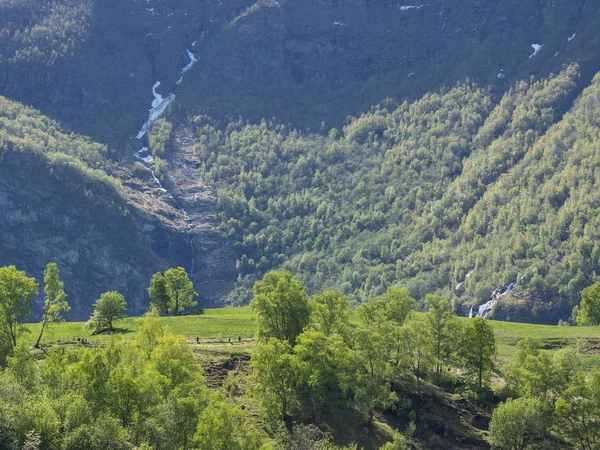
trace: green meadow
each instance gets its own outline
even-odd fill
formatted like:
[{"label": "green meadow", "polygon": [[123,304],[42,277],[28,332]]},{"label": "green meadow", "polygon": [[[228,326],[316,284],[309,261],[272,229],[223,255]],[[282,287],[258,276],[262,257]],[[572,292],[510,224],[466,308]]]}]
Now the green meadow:
[{"label": "green meadow", "polygon": [[[600,367],[600,327],[577,327],[541,325],[511,322],[489,321],[495,332],[497,342],[499,367],[504,367],[512,358],[519,340],[530,336],[541,340],[545,350],[551,352],[573,345],[582,353],[584,362],[587,367]],[[253,314],[249,307],[205,309],[201,315],[176,316],[162,317],[161,320],[176,334],[182,335],[194,342],[198,337],[204,344],[218,346],[229,341],[229,337],[236,346],[239,338],[246,343],[255,336],[255,326]],[[107,334],[92,336],[90,330],[85,328],[85,322],[62,322],[48,327],[44,335],[43,343],[48,344],[64,343],[83,338],[87,339],[92,344],[102,345],[112,338]],[[125,339],[132,339],[138,327],[138,318],[131,317],[117,322],[117,330],[114,334],[120,335]],[[39,332],[39,324],[28,324],[27,327],[31,332],[27,335],[32,345]],[[415,313],[415,320],[424,320],[424,313]],[[245,345],[246,349],[252,345]]]}]

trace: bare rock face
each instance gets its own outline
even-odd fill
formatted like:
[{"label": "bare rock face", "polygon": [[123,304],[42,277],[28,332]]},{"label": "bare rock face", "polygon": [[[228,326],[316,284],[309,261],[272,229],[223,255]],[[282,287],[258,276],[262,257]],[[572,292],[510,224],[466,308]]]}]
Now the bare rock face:
[{"label": "bare rock face", "polygon": [[230,242],[219,227],[220,222],[216,197],[198,176],[196,168],[200,163],[195,155],[193,146],[194,142],[190,132],[184,129],[178,129],[172,142],[174,146],[173,153],[169,159],[169,173],[167,182],[178,203],[186,212],[187,229],[186,233],[193,248],[193,263],[187,266],[193,269],[193,280],[199,295],[201,305],[208,306],[214,306],[223,305],[227,297],[233,289],[237,276],[235,252]]}]

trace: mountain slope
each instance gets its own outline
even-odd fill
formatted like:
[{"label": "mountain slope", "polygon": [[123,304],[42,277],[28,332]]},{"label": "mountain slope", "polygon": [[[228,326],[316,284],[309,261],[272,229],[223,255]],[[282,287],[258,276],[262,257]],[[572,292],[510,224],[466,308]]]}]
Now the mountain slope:
[{"label": "mountain slope", "polygon": [[[395,107],[382,106],[349,121],[341,136],[333,129],[327,137],[305,134],[268,122],[256,126],[232,121],[224,127],[202,115],[190,121],[196,133],[201,177],[216,190],[223,210],[223,226],[237,242],[240,279],[237,299],[243,302],[254,279],[269,268],[285,267],[300,275],[313,292],[326,288],[337,289],[361,299],[382,293],[392,283],[406,284],[414,296],[422,299],[427,293],[440,292],[455,298],[455,304],[477,305],[490,299],[492,292],[518,280],[518,287],[504,298],[531,311],[521,319],[552,321],[568,317],[582,287],[596,280],[598,259],[592,218],[596,216],[594,165],[575,167],[572,158],[595,159],[595,127],[587,116],[594,116],[598,78],[578,97],[580,78],[576,65],[543,81],[518,83],[495,105],[488,91],[465,83],[440,94],[428,94],[420,100]],[[564,149],[557,155],[549,157],[547,147]],[[571,200],[570,193],[584,189]]]},{"label": "mountain slope", "polygon": [[[181,93],[176,107],[183,115],[200,110],[216,118],[243,116],[254,121],[274,117],[295,127],[319,129],[322,122],[339,128],[347,115],[357,115],[388,97],[399,99],[414,98],[469,77],[502,93],[516,81],[534,75],[540,78],[561,70],[562,64],[579,61],[585,79],[598,70],[600,39],[596,33],[599,4],[590,1],[550,2],[443,0],[412,4],[389,0],[309,0],[234,0],[226,2],[175,0],[94,0],[78,1],[0,0],[0,94],[37,108],[77,132],[119,147],[125,137],[132,135],[143,121],[155,81],[162,81],[158,91],[164,96],[176,90]],[[182,67],[189,61],[186,50],[192,51],[200,61],[187,76],[181,87],[176,85]],[[534,57],[533,43],[542,46]]]},{"label": "mountain slope", "polygon": [[[0,266],[13,265],[42,281],[45,264],[57,261],[72,309],[66,316],[76,319],[86,319],[92,311],[92,304],[103,291],[117,290],[125,295],[131,313],[140,314],[147,309],[148,300],[146,291],[151,275],[157,271],[180,265],[189,268],[192,256],[189,241],[185,233],[185,221],[173,200],[155,187],[151,175],[144,169],[138,167],[138,177],[119,168],[106,157],[109,153],[106,147],[76,135],[66,135],[56,123],[33,110],[0,97],[0,235]],[[214,301],[214,295],[203,289],[200,293],[201,305]],[[32,318],[37,318],[43,300],[40,296],[36,301]],[[209,230],[198,234],[199,238],[212,235]],[[207,258],[218,250],[208,250]],[[221,258],[228,254],[219,249]]]}]

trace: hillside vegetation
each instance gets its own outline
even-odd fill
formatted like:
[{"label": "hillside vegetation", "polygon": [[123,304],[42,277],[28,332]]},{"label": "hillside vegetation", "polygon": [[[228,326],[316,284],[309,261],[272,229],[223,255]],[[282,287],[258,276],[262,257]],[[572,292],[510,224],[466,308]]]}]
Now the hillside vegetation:
[{"label": "hillside vegetation", "polygon": [[479,304],[489,300],[493,291],[515,281],[518,287],[511,297],[534,311],[520,320],[558,321],[558,317],[568,318],[582,288],[596,280],[599,259],[593,218],[597,216],[595,161],[599,158],[595,149],[598,77],[576,101],[579,73],[576,65],[542,81],[517,82],[496,104],[488,91],[468,83],[397,106],[387,103],[351,120],[342,130],[331,129],[326,136],[304,133],[270,122],[254,125],[237,121],[222,126],[204,115],[190,121],[197,137],[196,149],[201,175],[217,192],[223,212],[223,226],[238,241],[240,282],[238,301],[243,302],[251,284],[259,274],[273,267],[285,267],[300,275],[312,291],[321,285],[337,289],[360,300],[383,293],[390,284],[406,285],[413,296],[422,300],[428,292],[443,292],[457,304]]}]

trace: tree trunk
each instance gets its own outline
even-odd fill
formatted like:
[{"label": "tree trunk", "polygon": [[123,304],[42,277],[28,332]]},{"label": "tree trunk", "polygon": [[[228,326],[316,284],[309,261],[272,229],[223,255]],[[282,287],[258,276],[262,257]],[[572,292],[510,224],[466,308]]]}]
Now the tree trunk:
[{"label": "tree trunk", "polygon": [[43,320],[41,329],[37,341],[35,345],[35,348],[39,348],[40,346],[41,339],[44,331],[45,326],[47,322],[47,317],[48,316],[44,315],[44,320]]}]

